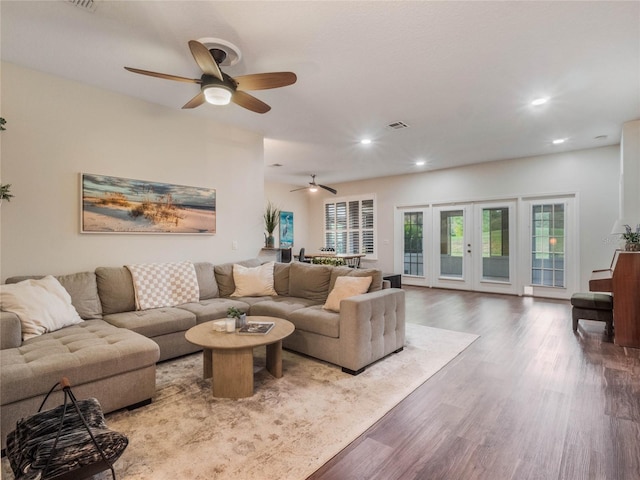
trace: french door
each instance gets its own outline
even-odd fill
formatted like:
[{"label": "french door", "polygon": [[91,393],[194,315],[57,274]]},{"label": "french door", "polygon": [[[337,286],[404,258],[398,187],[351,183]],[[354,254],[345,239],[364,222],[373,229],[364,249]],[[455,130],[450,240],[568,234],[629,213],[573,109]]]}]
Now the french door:
[{"label": "french door", "polygon": [[516,205],[514,201],[474,203],[438,206],[434,207],[433,218],[433,233],[434,237],[433,264],[435,271],[433,284],[438,287],[501,293],[517,293],[516,270]]}]

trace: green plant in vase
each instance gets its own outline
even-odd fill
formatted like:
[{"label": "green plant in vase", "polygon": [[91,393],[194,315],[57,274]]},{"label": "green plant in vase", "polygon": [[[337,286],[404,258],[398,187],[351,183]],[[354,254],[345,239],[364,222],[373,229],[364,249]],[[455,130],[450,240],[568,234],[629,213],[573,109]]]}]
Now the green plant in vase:
[{"label": "green plant in vase", "polygon": [[640,251],[640,224],[636,226],[635,231],[631,228],[631,226],[627,224],[623,226],[625,227],[625,232],[621,236],[626,242],[625,246],[625,250],[630,251]]},{"label": "green plant in vase", "polygon": [[280,209],[276,207],[273,203],[269,201],[266,206],[264,215],[265,229],[267,233],[266,238],[265,246],[268,248],[273,248],[275,243],[273,233],[278,226],[279,222],[280,214]]},{"label": "green plant in vase", "polygon": [[246,321],[246,313],[244,313],[236,307],[229,307],[227,311],[227,318],[235,318],[236,328],[240,328],[245,325]]}]

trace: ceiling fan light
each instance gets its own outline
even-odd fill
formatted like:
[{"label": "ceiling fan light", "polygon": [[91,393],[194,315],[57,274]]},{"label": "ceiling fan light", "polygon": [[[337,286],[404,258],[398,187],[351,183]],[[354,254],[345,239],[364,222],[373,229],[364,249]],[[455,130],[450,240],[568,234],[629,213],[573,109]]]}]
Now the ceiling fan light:
[{"label": "ceiling fan light", "polygon": [[231,89],[221,85],[210,85],[205,87],[204,87],[203,91],[206,101],[211,104],[216,105],[226,105],[230,103],[232,95]]},{"label": "ceiling fan light", "polygon": [[317,192],[318,190],[319,189],[315,186],[312,186],[308,189],[312,192]]}]

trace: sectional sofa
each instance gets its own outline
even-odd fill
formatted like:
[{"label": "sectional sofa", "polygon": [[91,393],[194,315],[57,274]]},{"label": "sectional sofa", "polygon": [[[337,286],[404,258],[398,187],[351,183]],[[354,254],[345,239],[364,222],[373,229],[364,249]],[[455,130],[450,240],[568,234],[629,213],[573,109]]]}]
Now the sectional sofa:
[{"label": "sectional sofa", "polygon": [[[295,324],[296,331],[282,343],[284,347],[340,366],[348,373],[359,374],[365,367],[391,353],[402,350],[405,339],[405,314],[404,291],[387,287],[380,270],[314,265],[299,262],[273,264],[273,291],[271,295],[238,296],[239,289],[234,280],[234,269],[243,268],[247,271],[266,268],[260,259],[252,259],[241,262],[218,265],[203,262],[193,264],[197,278],[198,300],[179,305],[141,310],[136,308],[136,291],[130,270],[126,267],[99,267],[94,271],[56,277],[69,294],[73,305],[84,321],[22,342],[19,317],[11,312],[0,311],[0,385],[3,449],[7,433],[14,428],[17,420],[35,412],[50,387],[63,375],[70,378],[77,397],[97,397],[105,412],[147,403],[155,392],[155,362],[181,356],[201,349],[185,340],[185,332],[196,324],[225,317],[228,308],[233,306],[250,315],[263,315],[284,318]],[[339,311],[324,309],[325,303],[343,282],[340,277],[372,278],[366,293],[346,298],[339,303]],[[32,277],[12,277],[6,283],[15,283]]]}]

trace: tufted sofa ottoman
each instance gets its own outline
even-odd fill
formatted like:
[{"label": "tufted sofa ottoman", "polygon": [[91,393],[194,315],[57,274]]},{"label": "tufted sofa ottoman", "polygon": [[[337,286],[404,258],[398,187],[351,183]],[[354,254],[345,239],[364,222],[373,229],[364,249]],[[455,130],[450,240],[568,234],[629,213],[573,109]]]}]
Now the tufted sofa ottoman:
[{"label": "tufted sofa ottoman", "polygon": [[[96,397],[99,401],[105,413],[149,401],[155,391],[155,366],[159,356],[159,347],[155,342],[130,330],[115,327],[102,320],[88,320],[79,324],[24,341],[20,346],[0,350],[1,378],[0,407],[2,438],[2,449],[8,432],[14,429],[16,420],[36,413],[48,390],[64,375],[71,381],[75,395],[79,398]],[[49,399],[45,408],[51,408],[61,403],[63,398],[62,392],[58,392]],[[20,324],[16,317],[15,329],[20,333]],[[12,329],[11,324],[4,321],[3,328]]]}]

